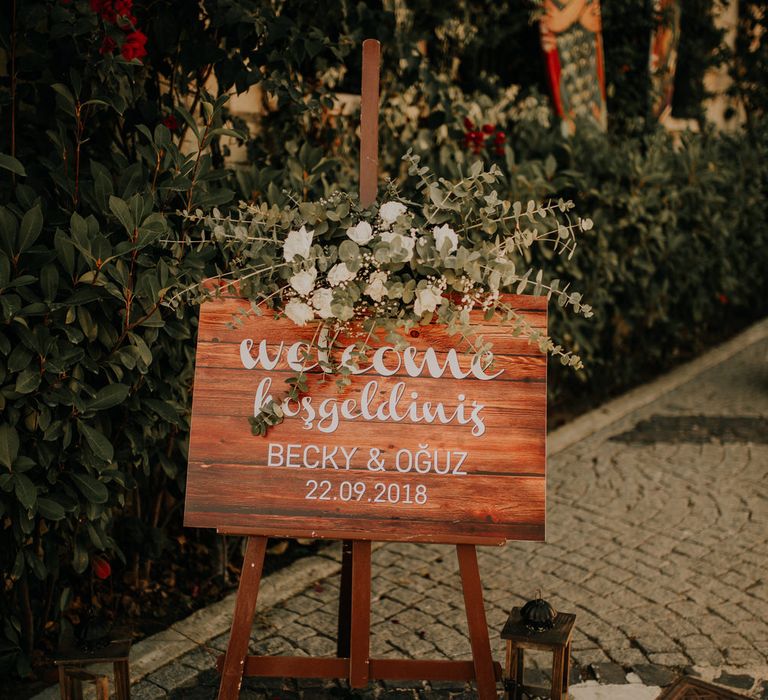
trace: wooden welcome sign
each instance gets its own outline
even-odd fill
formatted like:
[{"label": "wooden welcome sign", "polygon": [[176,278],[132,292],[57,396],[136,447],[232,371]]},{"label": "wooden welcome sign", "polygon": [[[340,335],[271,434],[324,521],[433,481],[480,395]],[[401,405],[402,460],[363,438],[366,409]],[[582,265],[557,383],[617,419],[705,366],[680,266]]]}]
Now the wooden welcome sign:
[{"label": "wooden welcome sign", "polygon": [[[218,700],[235,700],[244,675],[348,679],[352,687],[363,687],[372,679],[475,680],[480,700],[494,700],[502,668],[492,660],[475,545],[544,539],[545,487],[546,356],[522,338],[512,337],[507,327],[472,314],[476,334],[492,344],[492,357],[463,353],[444,327],[434,324],[413,328],[395,345],[382,335],[368,340],[373,347],[364,361],[350,364],[352,338],[336,339],[332,358],[354,370],[350,384],[340,391],[307,354],[317,327],[300,327],[269,312],[231,324],[250,303],[236,296],[224,294],[201,304],[185,507],[185,525],[216,528],[221,532],[248,536],[229,643],[218,664],[222,672]],[[456,543],[472,653],[472,661],[370,658],[371,542],[377,540]],[[344,539],[336,657],[248,656],[248,645],[268,536]],[[360,202],[367,207],[376,200],[379,43],[364,41],[361,128]],[[272,399],[280,403],[287,391],[284,379],[306,369],[309,391],[297,400],[282,403],[286,419],[263,436],[252,435],[249,421]],[[547,331],[546,298],[510,295],[504,299],[533,329]]]},{"label": "wooden welcome sign", "polygon": [[[317,331],[314,325],[299,327],[287,318],[277,319],[272,315],[252,316],[233,330],[231,320],[250,303],[235,297],[222,297],[202,304],[199,324],[185,518],[186,525],[273,536],[465,543],[500,543],[508,539],[543,540],[545,507],[546,357],[524,339],[511,337],[508,328],[482,320],[482,311],[474,314],[475,331],[492,344],[492,354],[482,358],[456,349],[457,340],[440,325],[421,326],[405,336],[405,349],[380,340],[357,367],[350,385],[340,392],[332,377],[324,376],[314,360],[302,359]],[[308,395],[284,404],[286,419],[263,436],[252,436],[248,420],[271,398],[279,402],[288,390],[284,380],[304,367],[308,368]],[[546,298],[510,295],[505,301],[536,329],[546,330]],[[334,352],[343,362],[346,341],[341,337]]]}]

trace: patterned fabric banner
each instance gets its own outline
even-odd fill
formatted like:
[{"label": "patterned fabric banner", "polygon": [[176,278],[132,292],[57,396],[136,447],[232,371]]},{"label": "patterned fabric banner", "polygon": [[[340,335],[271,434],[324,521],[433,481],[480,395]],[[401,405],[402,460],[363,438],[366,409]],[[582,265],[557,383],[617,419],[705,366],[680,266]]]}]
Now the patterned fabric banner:
[{"label": "patterned fabric banner", "polygon": [[651,116],[659,121],[663,121],[671,115],[672,101],[680,35],[680,25],[681,9],[679,0],[654,0],[654,15],[656,19],[656,26],[651,37],[649,60],[649,72],[651,84]]},{"label": "patterned fabric banner", "polygon": [[556,113],[561,118],[563,134],[571,135],[575,132],[577,119],[584,118],[591,119],[604,131],[607,127],[607,114],[605,94],[605,76],[600,7],[600,0],[544,0],[545,13],[540,22],[541,42],[545,56],[548,79]]}]

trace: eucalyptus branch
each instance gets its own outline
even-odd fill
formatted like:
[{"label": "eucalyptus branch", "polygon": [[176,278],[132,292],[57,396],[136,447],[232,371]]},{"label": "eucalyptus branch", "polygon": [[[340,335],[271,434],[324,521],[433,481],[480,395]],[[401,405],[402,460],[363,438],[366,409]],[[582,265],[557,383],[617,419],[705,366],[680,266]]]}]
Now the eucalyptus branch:
[{"label": "eucalyptus branch", "polygon": [[[578,234],[592,228],[592,220],[570,217],[574,202],[550,199],[544,203],[513,203],[500,199],[494,187],[500,176],[497,168],[483,171],[478,161],[460,181],[437,180],[410,152],[406,157],[423,202],[402,198],[394,186],[387,187],[391,199],[363,210],[349,194],[337,192],[317,202],[299,202],[293,197],[285,207],[240,203],[235,212],[181,212],[195,228],[184,241],[164,240],[167,245],[182,244],[182,248],[213,246],[226,255],[227,265],[208,281],[217,284],[243,283],[240,290],[253,304],[269,304],[297,325],[317,324],[306,357],[316,350],[323,374],[334,373],[340,386],[350,383],[354,370],[349,363],[332,365],[331,354],[342,332],[353,339],[347,359],[358,363],[372,348],[372,339],[380,330],[398,348],[407,347],[409,332],[432,321],[445,325],[451,334],[461,336],[461,348],[476,355],[490,350],[474,330],[472,309],[501,315],[501,323],[575,369],[583,366],[578,356],[554,343],[542,329],[534,327],[504,299],[509,294],[547,295],[569,310],[591,318],[593,309],[558,279],[544,281],[546,269],[529,269],[522,274],[514,269],[519,256],[535,243],[552,248],[556,254],[574,254]],[[252,429],[260,434],[282,419],[283,401],[273,401],[252,419]],[[173,305],[188,295],[199,302],[212,296],[199,282],[177,291],[166,303]],[[287,400],[297,400],[308,386],[305,369],[290,377]],[[250,311],[242,311],[233,321],[237,326]],[[478,228],[485,228],[488,235],[472,235]]]}]

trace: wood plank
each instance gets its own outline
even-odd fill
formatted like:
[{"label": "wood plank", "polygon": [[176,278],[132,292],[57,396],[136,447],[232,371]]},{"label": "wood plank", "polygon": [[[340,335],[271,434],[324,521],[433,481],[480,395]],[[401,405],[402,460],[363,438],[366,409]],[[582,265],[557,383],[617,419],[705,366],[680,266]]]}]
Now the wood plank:
[{"label": "wood plank", "polygon": [[[218,464],[268,464],[269,445],[340,446],[336,456],[346,464],[341,448],[351,455],[352,466],[365,466],[371,449],[379,449],[388,466],[395,468],[398,451],[403,450],[417,451],[425,444],[430,451],[439,450],[440,471],[447,469],[447,454],[468,453],[464,463],[476,473],[516,474],[521,472],[543,474],[545,450],[540,435],[543,415],[537,427],[532,421],[518,425],[513,422],[516,418],[510,414],[507,423],[495,415],[492,426],[504,433],[498,441],[474,440],[467,427],[402,424],[398,431],[374,430],[375,424],[360,422],[343,423],[334,433],[326,434],[306,431],[294,421],[287,421],[271,431],[264,438],[251,435],[251,428],[245,416],[233,418],[225,416],[196,416],[189,452],[190,467]],[[302,453],[302,462],[313,464],[317,456]],[[400,461],[404,469],[408,458],[404,452]],[[509,452],[502,451],[506,443],[511,447]]]},{"label": "wood plank", "polygon": [[[490,487],[478,489],[472,479],[465,479],[461,488],[447,483],[443,477],[398,482],[379,480],[376,475],[366,474],[353,482],[339,482],[338,487],[329,479],[307,479],[296,469],[281,476],[250,481],[232,476],[233,472],[222,470],[207,470],[205,479],[197,477],[189,496],[195,506],[187,510],[188,521],[197,526],[206,526],[197,521],[207,514],[219,513],[224,525],[239,521],[244,525],[255,525],[260,518],[283,519],[292,526],[299,519],[352,528],[359,526],[370,529],[373,537],[384,534],[390,526],[415,528],[419,531],[453,532],[471,528],[473,523],[492,532],[493,526],[532,525],[542,521],[544,514],[543,496],[545,480],[539,477],[524,477],[485,479],[482,483],[492,482]],[[343,501],[348,493],[355,493],[355,488],[363,492],[361,500]],[[493,480],[512,490],[510,494],[498,493],[499,488],[493,486]],[[327,495],[327,499],[299,499],[302,494]],[[393,499],[398,491],[398,485],[401,502],[379,501],[374,499]],[[421,503],[414,497],[423,493],[428,501]],[[452,519],[446,519],[444,510],[450,506]],[[404,503],[406,492],[412,503]],[[357,484],[366,485],[364,491]],[[413,487],[407,493],[406,486]]]},{"label": "wood plank", "polygon": [[[328,657],[278,656],[263,656],[249,655],[245,658],[244,671],[244,676],[277,677],[320,678],[342,678],[346,676],[349,662],[347,658]],[[220,670],[223,665],[224,655],[220,655],[217,660],[217,665]]]},{"label": "wood plank", "polygon": [[[468,660],[426,660],[375,658],[370,660],[371,678],[385,680],[440,680],[469,681],[474,680],[475,674],[473,662]],[[494,676],[500,680],[502,676],[502,669],[498,663],[493,663]]]},{"label": "wood plank", "polygon": [[[509,339],[509,349],[516,349],[520,352],[511,353],[494,352],[494,361],[488,372],[504,370],[505,374],[501,377],[502,381],[509,380],[540,379],[542,366],[546,365],[546,358],[533,348],[523,339]],[[240,343],[208,340],[198,340],[196,360],[196,367],[212,367],[224,369],[244,369],[240,356]],[[274,372],[293,373],[286,358],[286,347],[280,353],[280,344],[274,341],[266,343],[268,357],[277,359]],[[457,350],[460,368],[465,372],[469,369],[474,356],[471,352],[467,352],[460,348],[452,348]],[[450,348],[442,347],[435,350],[438,361],[441,366],[445,364]],[[317,353],[313,349],[310,353],[312,360],[306,364],[310,366],[317,361]],[[408,377],[402,369],[394,373],[394,377]],[[414,343],[409,343],[420,351],[426,349],[426,343],[420,348]],[[257,347],[251,351],[255,360],[258,355]],[[319,373],[318,369],[311,369],[308,373]]]}]

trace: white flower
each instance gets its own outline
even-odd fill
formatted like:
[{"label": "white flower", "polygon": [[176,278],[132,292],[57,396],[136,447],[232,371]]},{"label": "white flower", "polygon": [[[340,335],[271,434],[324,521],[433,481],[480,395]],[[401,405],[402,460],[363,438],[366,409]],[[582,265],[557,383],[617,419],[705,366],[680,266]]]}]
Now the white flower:
[{"label": "white flower", "polygon": [[404,236],[400,236],[400,240],[399,243],[400,247],[406,250],[408,254],[406,260],[410,260],[413,256],[416,239],[412,237]]},{"label": "white flower", "polygon": [[450,227],[446,224],[439,227],[435,227],[433,230],[436,246],[438,251],[442,251],[444,244],[446,240],[450,241],[450,246],[449,253],[453,252],[457,250],[459,241],[457,233]]},{"label": "white flower", "polygon": [[367,295],[377,302],[381,300],[387,293],[387,289],[385,283],[387,279],[387,273],[383,271],[376,271],[369,278],[369,282],[364,291]]},{"label": "white flower", "polygon": [[430,312],[435,310],[438,305],[442,303],[443,299],[439,289],[433,286],[429,286],[416,291],[416,299],[414,305],[414,311],[417,316],[421,316],[425,312]]},{"label": "white flower", "polygon": [[332,290],[327,288],[323,288],[315,291],[312,296],[311,302],[319,317],[325,319],[332,316],[331,306],[333,294]]},{"label": "white flower", "polygon": [[379,212],[379,216],[384,224],[388,225],[396,221],[396,219],[407,211],[407,208],[402,203],[394,201],[390,201],[381,205]]},{"label": "white flower", "polygon": [[284,257],[286,261],[290,262],[298,255],[308,259],[314,232],[305,230],[307,229],[303,225],[299,231],[290,231],[284,244],[283,249]]},{"label": "white flower", "polygon": [[383,242],[390,243],[393,251],[396,249],[402,249],[407,252],[406,261],[412,258],[416,240],[417,239],[390,231],[381,231],[381,239]]},{"label": "white flower", "polygon": [[302,326],[314,318],[314,313],[311,307],[307,304],[292,298],[285,307],[285,315],[297,325]]},{"label": "white flower", "polygon": [[329,270],[327,277],[328,281],[331,286],[336,286],[340,283],[354,279],[355,273],[349,270],[346,264],[342,262],[335,265]]},{"label": "white flower", "polygon": [[364,245],[372,239],[373,235],[373,231],[371,225],[366,221],[361,221],[355,226],[347,229],[346,234],[352,241],[360,245]]},{"label": "white flower", "polygon": [[295,274],[289,279],[290,286],[301,295],[306,297],[313,290],[317,275],[317,270],[313,267],[310,271],[302,271]]}]

